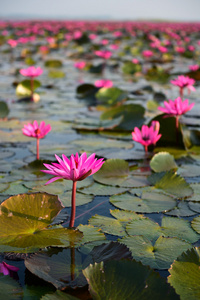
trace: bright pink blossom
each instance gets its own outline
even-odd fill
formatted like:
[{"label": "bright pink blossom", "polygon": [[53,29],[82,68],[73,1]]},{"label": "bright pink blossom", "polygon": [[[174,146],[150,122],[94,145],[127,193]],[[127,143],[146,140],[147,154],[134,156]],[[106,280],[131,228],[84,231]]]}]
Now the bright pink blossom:
[{"label": "bright pink blossom", "polygon": [[62,160],[59,156],[55,155],[58,163],[46,164],[43,165],[49,170],[42,170],[42,172],[53,175],[55,176],[46,183],[47,184],[54,182],[56,180],[61,179],[72,180],[73,184],[72,185],[71,210],[71,215],[70,220],[69,227],[74,227],[76,207],[76,187],[77,181],[80,181],[95,173],[100,169],[104,162],[103,159],[95,159],[95,153],[91,154],[88,158],[86,153],[84,153],[79,157],[77,152],[75,156],[71,155],[69,160],[63,153]]},{"label": "bright pink blossom", "polygon": [[105,87],[103,88],[109,88],[113,86],[113,82],[110,80],[103,79],[95,81],[94,85],[99,88]]},{"label": "bright pink blossom", "polygon": [[197,71],[199,69],[199,65],[190,65],[189,68],[189,70],[193,71]]},{"label": "bright pink blossom", "polygon": [[96,53],[95,54],[100,57],[105,59],[109,59],[112,55],[112,52],[107,50],[98,50],[94,52]]},{"label": "bright pink blossom", "polygon": [[111,44],[110,46],[109,44],[110,49],[115,50],[119,49],[119,45],[115,44]]},{"label": "bright pink blossom", "polygon": [[13,39],[10,39],[6,42],[13,48],[15,48],[17,45],[18,43],[19,42]]},{"label": "bright pink blossom", "polygon": [[182,100],[180,96],[173,101],[170,98],[169,102],[165,101],[164,102],[164,106],[166,107],[159,106],[158,109],[163,112],[171,116],[179,116],[186,113],[188,111],[192,109],[195,103],[191,103],[189,106],[189,101],[188,99]]},{"label": "bright pink blossom", "polygon": [[92,33],[92,34],[89,35],[90,40],[93,40],[97,38],[97,35]]},{"label": "bright pink blossom", "polygon": [[167,48],[163,46],[159,46],[158,49],[161,53],[167,53],[168,51],[168,49]]},{"label": "bright pink blossom", "polygon": [[78,69],[82,69],[86,66],[86,62],[82,61],[74,63],[74,67]]},{"label": "bright pink blossom", "polygon": [[25,69],[20,69],[20,74],[24,76],[33,78],[36,77],[40,76],[43,72],[42,68],[33,66],[31,66]]},{"label": "bright pink blossom", "polygon": [[188,76],[181,75],[179,76],[177,77],[179,78],[170,81],[172,84],[178,86],[180,89],[180,96],[182,99],[183,95],[183,89],[186,88],[189,90],[187,91],[195,91],[195,87],[194,89],[193,85],[195,82],[196,81]]},{"label": "bright pink blossom", "polygon": [[143,56],[147,58],[152,57],[153,56],[153,52],[150,50],[144,50],[142,53]]},{"label": "bright pink blossom", "polygon": [[149,151],[148,150],[148,146],[154,144],[154,146],[159,139],[160,139],[161,135],[162,134],[158,134],[160,127],[160,125],[158,121],[154,121],[150,124],[152,125],[149,127],[147,125],[143,125],[141,129],[141,130],[137,127],[135,127],[133,132],[132,133],[132,139],[137,142],[141,144],[145,147],[145,152]]},{"label": "bright pink blossom", "polygon": [[37,140],[36,150],[37,152],[37,159],[39,159],[39,141],[40,139],[45,137],[51,129],[51,125],[49,124],[46,125],[44,121],[43,120],[40,124],[40,126],[36,120],[32,123],[34,124],[28,123],[26,126],[25,124],[23,129],[22,127],[22,130],[23,134],[27,136],[36,138]]},{"label": "bright pink blossom", "polygon": [[34,124],[28,123],[26,126],[25,124],[23,129],[22,127],[22,130],[23,134],[30,137],[39,138],[39,139],[44,138],[51,129],[51,125],[50,124],[46,125],[44,121],[41,121],[40,126],[36,120],[32,123]]},{"label": "bright pink blossom", "polygon": [[4,262],[3,262],[1,263],[0,264],[0,273],[3,273],[3,275],[10,275],[13,273],[11,272],[15,272],[19,271],[19,268],[8,264]]},{"label": "bright pink blossom", "polygon": [[132,61],[132,63],[137,64],[139,63],[139,60],[135,58],[133,58]]},{"label": "bright pink blossom", "polygon": [[55,180],[62,179],[62,178],[68,180],[76,181],[80,181],[91,175],[95,173],[100,169],[103,164],[103,159],[96,159],[95,157],[95,153],[94,153],[87,158],[87,154],[85,152],[79,157],[78,153],[77,152],[75,156],[72,154],[69,160],[63,153],[62,158],[62,160],[59,156],[55,155],[56,159],[57,159],[58,163],[46,164],[43,165],[49,170],[42,170],[42,172],[56,176],[49,180],[46,184],[46,185],[55,181]]}]

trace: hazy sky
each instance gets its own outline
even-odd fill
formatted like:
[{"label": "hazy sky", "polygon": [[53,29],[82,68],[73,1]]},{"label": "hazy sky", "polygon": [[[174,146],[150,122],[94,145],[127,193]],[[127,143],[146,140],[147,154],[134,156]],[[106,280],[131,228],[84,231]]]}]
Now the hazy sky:
[{"label": "hazy sky", "polygon": [[200,0],[99,0],[101,1],[93,0],[0,0],[0,17],[18,17],[22,16],[23,18],[28,17],[43,18],[76,18],[83,19],[88,18],[97,19],[101,17],[124,20],[129,19],[129,20],[140,19],[159,19],[183,21],[200,21]]}]

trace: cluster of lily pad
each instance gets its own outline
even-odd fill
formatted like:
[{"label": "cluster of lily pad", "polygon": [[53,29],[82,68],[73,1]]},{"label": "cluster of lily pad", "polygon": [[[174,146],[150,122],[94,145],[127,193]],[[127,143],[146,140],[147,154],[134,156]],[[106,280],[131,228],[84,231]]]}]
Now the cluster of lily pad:
[{"label": "cluster of lily pad", "polygon": [[[200,24],[117,22],[2,22],[0,24],[0,51],[4,58],[2,72],[8,82],[0,81],[1,96],[0,107],[0,151],[1,155],[0,180],[1,203],[0,208],[0,249],[2,260],[0,267],[0,291],[2,295],[11,294],[11,300],[33,295],[39,299],[108,299],[112,297],[119,299],[155,298],[176,299],[198,299],[200,291],[197,285],[199,280],[200,198],[200,183],[198,91],[200,39],[199,34]],[[23,259],[27,270],[52,285],[42,288],[28,284],[22,288],[10,275],[18,270],[17,259]],[[33,140],[27,137],[37,138],[37,148]],[[39,140],[45,137],[40,146],[39,157]],[[34,78],[40,75],[41,82]],[[23,75],[29,78],[21,81]],[[11,288],[5,290],[5,283]],[[68,211],[72,213],[68,221]]]}]

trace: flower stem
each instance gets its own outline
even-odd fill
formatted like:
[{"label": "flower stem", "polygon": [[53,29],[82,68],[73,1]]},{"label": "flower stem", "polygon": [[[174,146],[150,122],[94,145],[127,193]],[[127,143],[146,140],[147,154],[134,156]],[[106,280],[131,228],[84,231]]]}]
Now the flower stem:
[{"label": "flower stem", "polygon": [[75,249],[73,243],[70,243],[70,247],[71,261],[70,269],[71,273],[71,280],[72,282],[75,278]]},{"label": "flower stem", "polygon": [[33,101],[33,95],[34,85],[34,81],[32,77],[31,77],[30,81],[31,93],[31,101]]},{"label": "flower stem", "polygon": [[71,215],[69,227],[74,227],[75,216],[76,208],[76,187],[77,181],[73,181],[72,191],[71,204]]},{"label": "flower stem", "polygon": [[36,155],[38,161],[39,159],[39,138],[37,138],[37,144],[36,149],[37,157]]},{"label": "flower stem", "polygon": [[176,116],[176,141],[178,147],[178,136],[179,122],[179,116]]},{"label": "flower stem", "polygon": [[143,146],[145,147],[145,154],[149,153],[148,152],[148,146],[147,145]]},{"label": "flower stem", "polygon": [[183,88],[180,88],[180,98],[183,99]]}]

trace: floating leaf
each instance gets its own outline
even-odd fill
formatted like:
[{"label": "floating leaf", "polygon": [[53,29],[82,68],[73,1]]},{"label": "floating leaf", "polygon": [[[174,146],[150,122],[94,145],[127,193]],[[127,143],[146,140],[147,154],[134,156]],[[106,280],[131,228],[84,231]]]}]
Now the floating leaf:
[{"label": "floating leaf", "polygon": [[200,271],[199,273],[200,265],[200,252],[199,248],[192,248],[181,254],[174,262],[169,270],[170,274],[171,274],[168,278],[168,282],[173,286],[177,294],[181,296],[179,297],[184,300],[195,300],[200,298],[200,284],[199,286],[200,278]]},{"label": "floating leaf", "polygon": [[200,166],[198,165],[188,164],[184,164],[186,165],[182,165],[178,168],[177,173],[182,176],[185,177],[193,177],[200,176]]},{"label": "floating leaf", "polygon": [[[114,195],[123,193],[129,190],[127,188],[123,188],[111,186],[106,186],[95,182],[90,186],[85,188],[79,189],[80,192],[87,195],[96,195],[100,196],[109,195]],[[1,187],[1,183],[0,185]]]},{"label": "floating leaf", "polygon": [[161,189],[168,193],[176,196],[179,198],[184,198],[188,197],[192,195],[193,191],[189,184],[180,176],[175,173],[172,170],[167,172],[163,172],[151,175],[148,178],[149,182],[154,185],[157,189]]},{"label": "floating leaf", "polygon": [[[29,95],[27,96],[31,95],[31,80],[25,79],[27,80],[24,80],[18,84],[16,90],[16,94],[19,96],[24,96]],[[34,91],[41,86],[41,85],[40,81],[34,79],[33,82],[33,91]]]},{"label": "floating leaf", "polygon": [[34,194],[23,194],[11,197],[4,201],[0,206],[1,215],[0,216],[0,243],[4,245],[15,247],[22,248],[24,252],[32,252],[39,248],[43,248],[51,245],[66,246],[68,245],[69,241],[77,241],[83,236],[77,231],[60,227],[48,227],[52,222],[62,207],[61,203],[58,200],[57,196],[50,195],[43,193],[36,193]]},{"label": "floating leaf", "polygon": [[110,106],[112,106],[126,99],[127,97],[127,92],[120,89],[116,87],[106,88],[102,87],[104,88],[99,89],[99,90],[95,95],[99,103]]},{"label": "floating leaf", "polygon": [[87,98],[87,99],[89,98],[94,100],[95,102],[95,95],[98,90],[98,88],[97,88],[92,84],[82,84],[78,86],[76,90],[76,95],[78,99],[82,99]]},{"label": "floating leaf", "polygon": [[198,233],[200,234],[200,216],[195,218],[194,218],[191,223],[192,228]]},{"label": "floating leaf", "polygon": [[7,103],[3,101],[0,101],[0,118],[4,118],[8,116],[7,115],[9,114],[9,109]]},{"label": "floating leaf", "polygon": [[84,245],[83,244],[92,242],[97,241],[102,241],[106,240],[106,239],[105,235],[101,232],[100,233],[99,228],[97,228],[91,225],[79,225],[77,228],[79,231],[83,233],[83,237],[81,241],[80,240],[80,245]]},{"label": "floating leaf", "polygon": [[57,290],[54,294],[47,294],[42,297],[42,298],[39,299],[41,300],[79,300],[79,298],[73,296],[65,293],[61,291]]},{"label": "floating leaf", "polygon": [[[166,215],[181,217],[185,217],[192,216],[195,214],[196,214],[195,209],[195,207],[191,205],[190,207],[190,203],[191,204],[195,204],[192,202],[188,202],[181,200],[175,208],[169,211],[165,212]],[[200,204],[198,204],[199,208],[199,213],[200,211]],[[197,206],[196,209],[198,209]]]},{"label": "floating leaf", "polygon": [[156,154],[155,154],[151,160],[150,162],[150,166],[153,171],[157,172],[168,171],[172,169],[177,169],[178,167],[175,161],[173,156],[167,152],[160,152]]},{"label": "floating leaf", "polygon": [[140,176],[129,176],[129,167],[127,162],[121,159],[108,159],[103,165],[101,169],[96,173],[93,176],[94,180],[103,184],[124,187],[137,187],[146,186],[147,182],[146,177]]},{"label": "floating leaf", "polygon": [[89,254],[86,258],[82,255],[80,251],[72,247],[65,249],[54,248],[39,252],[33,255],[25,260],[25,265],[28,269],[30,271],[44,280],[49,282],[53,284],[57,289],[63,289],[67,287],[79,287],[84,286],[88,283],[82,273],[82,269],[87,267],[91,263],[110,260],[113,259],[131,258],[130,252],[127,247],[116,242],[112,242],[108,244],[103,244],[100,246],[96,246]]},{"label": "floating leaf", "polygon": [[97,227],[103,231],[104,232],[113,235],[122,236],[126,235],[125,229],[122,225],[120,221],[115,219],[99,215],[94,215],[96,216],[91,217],[89,221],[89,224]]},{"label": "floating leaf", "polygon": [[[81,193],[77,192],[76,195],[76,206],[83,205],[88,203],[92,201],[93,201],[94,197],[90,195],[85,195]],[[63,205],[67,207],[71,207],[71,198],[72,192],[70,191],[64,193],[59,195],[59,198]]]},{"label": "floating leaf", "polygon": [[65,77],[65,73],[63,71],[55,70],[50,70],[48,74],[49,77],[52,78],[64,78]]},{"label": "floating leaf", "polygon": [[128,61],[124,63],[122,69],[123,73],[128,74],[133,74],[137,72],[141,72],[142,68],[140,64],[134,64],[133,62],[129,61]]},{"label": "floating leaf", "polygon": [[87,267],[83,272],[83,273],[87,280],[89,285],[89,290],[94,300],[107,299],[124,299],[128,300],[153,299],[160,299],[167,300],[178,299],[174,291],[166,283],[164,279],[160,277],[152,270],[135,261],[128,261],[124,260],[122,261],[110,261],[106,262],[96,263]]},{"label": "floating leaf", "polygon": [[159,237],[154,245],[147,239],[142,236],[128,236],[118,240],[127,246],[131,250],[133,257],[136,261],[141,261],[143,265],[148,265],[152,268],[157,269],[168,269],[172,263],[182,252],[187,250],[193,246],[190,243],[174,238]]},{"label": "floating leaf", "polygon": [[60,60],[52,59],[48,60],[46,60],[45,63],[45,67],[55,68],[59,68],[62,67],[63,64],[62,63]]},{"label": "floating leaf", "polygon": [[127,194],[115,196],[111,196],[110,198],[110,202],[115,206],[121,209],[134,211],[135,212],[149,213],[156,212],[160,212],[172,209],[176,204],[176,201],[171,197],[162,193],[157,192],[153,192],[149,193],[148,191],[144,191],[139,195]]},{"label": "floating leaf", "polygon": [[169,152],[168,149],[168,147],[176,148],[185,150],[185,146],[183,141],[183,137],[182,128],[179,122],[178,132],[176,128],[176,118],[174,117],[166,117],[166,115],[164,114],[162,114],[157,116],[152,120],[159,121],[160,125],[160,128],[159,133],[162,134],[162,138],[156,143],[156,148],[163,147],[165,147],[165,151]]},{"label": "floating leaf", "polygon": [[0,275],[0,291],[1,299],[13,300],[22,299],[22,295],[23,295],[22,289],[17,281],[15,280],[9,276],[5,276],[1,274]]},{"label": "floating leaf", "polygon": [[116,118],[123,115],[123,119],[119,126],[116,129],[126,130],[131,131],[135,128],[133,127],[139,127],[143,124],[144,120],[144,116],[145,108],[138,104],[125,104],[117,107],[108,109],[108,110],[101,115],[101,120],[110,119]]}]

